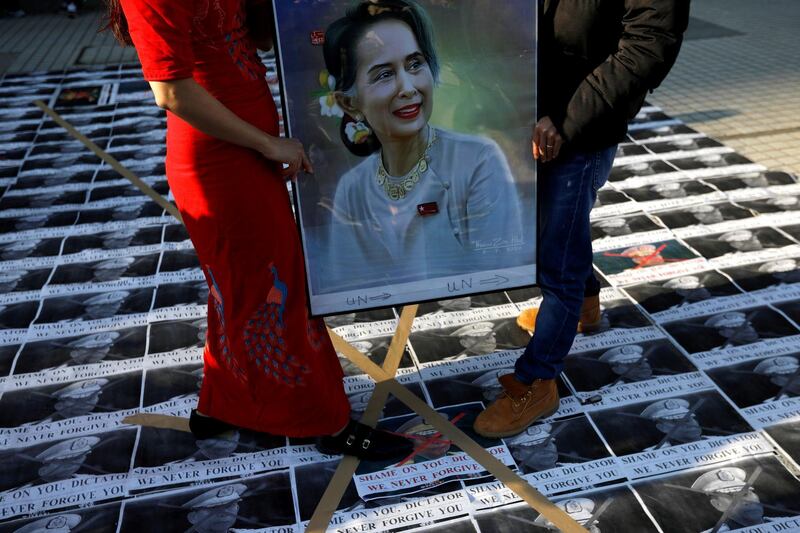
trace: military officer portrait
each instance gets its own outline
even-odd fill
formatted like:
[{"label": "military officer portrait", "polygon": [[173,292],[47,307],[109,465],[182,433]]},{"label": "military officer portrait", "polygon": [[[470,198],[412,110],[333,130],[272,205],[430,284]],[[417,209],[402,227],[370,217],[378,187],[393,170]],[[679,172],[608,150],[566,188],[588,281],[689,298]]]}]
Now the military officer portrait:
[{"label": "military officer portrait", "polygon": [[130,247],[159,245],[162,241],[163,225],[143,227],[134,227],[111,230],[90,235],[68,236],[64,242],[63,254],[69,254],[78,253],[83,251],[100,249],[107,250],[116,250]]},{"label": "military officer portrait", "polygon": [[201,318],[182,320],[174,320],[154,323],[150,325],[148,353],[153,354],[165,353],[188,348],[203,348],[206,341],[208,323],[206,316]]},{"label": "military officer portrait", "polygon": [[105,331],[77,336],[31,342],[26,343],[21,350],[15,366],[15,374],[33,373],[59,367],[97,364],[103,362],[111,362],[134,358],[144,357],[147,334],[147,326]]},{"label": "military officer portrait", "polygon": [[48,285],[59,285],[66,284],[116,281],[125,278],[131,278],[155,275],[161,255],[160,253],[153,253],[145,255],[117,257],[82,263],[70,263],[58,265]]},{"label": "military officer portrait", "polygon": [[795,244],[791,239],[771,227],[760,227],[762,228],[742,229],[699,237],[686,238],[686,242],[703,256],[709,259],[731,254],[736,254],[754,252],[785,247]]},{"label": "military officer portrait", "polygon": [[764,429],[780,447],[783,450],[797,463],[800,464],[800,421],[791,421],[773,425]]},{"label": "military officer portrait", "polygon": [[714,466],[687,471],[653,480],[636,484],[635,489],[665,533],[732,531],[773,522],[782,518],[800,515],[800,508],[797,497],[800,483],[773,455],[760,458],[749,458]]},{"label": "military officer portrait", "polygon": [[[659,531],[645,512],[633,493],[627,487],[618,487],[606,490],[579,493],[563,498],[552,498],[556,506],[590,533],[629,532],[643,533]],[[475,513],[475,519],[482,532],[503,533],[535,532],[540,533],[561,531],[552,523],[526,504],[515,504],[490,511]]]},{"label": "military officer portrait", "polygon": [[515,317],[511,318],[490,320],[474,322],[459,326],[412,331],[409,337],[409,341],[418,360],[421,364],[437,361],[448,361],[464,359],[474,356],[490,354],[496,352],[524,348],[530,340],[530,335],[517,325]]},{"label": "military officer portrait", "polygon": [[142,288],[138,289],[113,290],[96,293],[78,294],[48,298],[43,301],[41,310],[36,319],[37,324],[99,320],[123,315],[148,313],[151,307],[154,292],[155,288]]},{"label": "military officer portrait", "polygon": [[682,396],[638,403],[597,411],[589,414],[603,436],[617,455],[626,455],[639,452],[657,450],[697,441],[752,431],[752,429],[730,404],[715,391],[707,391]]},{"label": "military officer portrait", "polygon": [[732,281],[717,271],[712,271],[683,275],[672,279],[652,281],[624,288],[636,301],[650,313],[655,313],[684,307],[691,304],[705,301],[717,297],[723,297],[741,294],[741,290],[736,287]]},{"label": "military officer portrait", "polygon": [[142,370],[100,378],[93,378],[54,385],[21,389],[5,392],[0,399],[0,427],[14,427],[26,424],[48,423],[85,415],[110,413],[115,411],[139,407],[142,383]]},{"label": "military officer portrait", "polygon": [[199,533],[226,533],[233,530],[251,529],[256,530],[296,523],[289,472],[284,471],[271,473],[235,482],[139,497],[125,501],[119,532],[132,533],[141,533],[143,524],[147,524],[147,531],[151,533],[170,533],[176,531],[191,531]]},{"label": "military officer portrait", "polygon": [[10,261],[28,258],[29,257],[51,257],[58,256],[61,251],[62,237],[50,238],[39,238],[36,237],[17,240],[11,242],[0,244],[0,260],[5,261]]},{"label": "military officer portrait", "polygon": [[[706,372],[734,402],[739,408],[745,408],[764,403],[800,396],[800,352],[782,356],[776,356],[725,367],[711,369]],[[741,383],[747,383],[746,387]]]},{"label": "military officer portrait", "polygon": [[[177,471],[183,471],[194,463],[223,459],[246,454],[251,454],[284,447],[286,443],[285,437],[253,432],[243,429],[231,430],[207,439],[197,439],[191,433],[169,429],[142,427],[134,459],[134,468],[155,468],[174,465]],[[182,484],[197,482],[192,478],[186,478]],[[181,484],[180,480],[176,479],[175,484]]]},{"label": "military officer portrait", "polygon": [[145,373],[144,389],[142,407],[153,406],[171,400],[191,398],[198,395],[203,379],[203,366],[201,361],[195,364],[149,369]]},{"label": "military officer portrait", "polygon": [[[469,310],[508,304],[510,301],[503,290],[499,292],[490,293],[440,300],[433,302],[428,302],[419,304],[417,316],[436,315],[445,313]],[[401,308],[396,309],[399,316]]]},{"label": "military officer portrait", "polygon": [[[347,392],[348,400],[351,406],[352,417],[359,418],[364,414],[374,391],[374,386],[366,390],[360,390],[353,392]],[[392,395],[390,395],[382,408],[379,418],[399,416],[411,413],[413,411],[402,402]],[[422,383],[418,381],[409,382],[405,381],[400,381],[404,386],[418,397],[424,397]]]},{"label": "military officer portrait", "polygon": [[626,180],[630,178],[649,176],[657,174],[672,173],[676,170],[664,161],[660,160],[653,160],[645,162],[640,162],[614,166],[610,173],[609,182],[618,182]]},{"label": "military officer portrait", "polygon": [[611,217],[598,220],[592,221],[591,226],[591,234],[592,240],[614,237],[618,237],[643,232],[654,231],[660,229],[664,229],[664,227],[646,215],[634,215],[625,217]]},{"label": "military officer portrait", "polygon": [[753,213],[748,210],[727,202],[720,202],[716,203],[702,203],[654,213],[669,229],[678,229],[693,226],[704,226],[751,217]]},{"label": "military officer portrait", "polygon": [[0,305],[0,328],[5,329],[25,329],[29,327],[37,313],[39,302],[38,301],[19,302],[21,303]]},{"label": "military officer portrait", "polygon": [[552,422],[543,422],[530,426],[520,434],[503,439],[510,451],[520,472],[524,474],[543,471],[573,463],[582,463],[611,456],[601,439],[584,415],[576,417]]},{"label": "military officer portrait", "polygon": [[159,265],[159,272],[174,272],[191,270],[201,268],[196,254],[192,248],[187,250],[183,250],[165,251]]},{"label": "military officer portrait", "polygon": [[582,392],[597,391],[609,391],[623,384],[646,381],[655,377],[681,374],[697,370],[667,339],[642,343],[633,343],[600,350],[569,354],[565,360],[565,372],[576,391]]},{"label": "military officer portrait", "polygon": [[717,169],[721,172],[725,172],[725,167],[753,164],[750,160],[735,152],[731,152],[719,154],[710,154],[670,160],[670,163],[682,170]]},{"label": "military officer portrait", "polygon": [[158,309],[179,306],[205,305],[208,303],[209,291],[208,285],[204,278],[192,282],[163,284],[159,285],[153,305],[153,309]]},{"label": "military officer portrait", "polygon": [[[349,344],[365,355],[376,364],[382,365],[386,357],[393,338],[390,334],[381,336],[364,338],[349,341]],[[356,376],[365,374],[364,371],[342,353],[337,351],[337,355],[345,376]],[[408,345],[405,345],[400,361],[399,368],[410,368],[414,366],[414,362],[408,349]]]},{"label": "military officer portrait", "polygon": [[[658,183],[632,188],[626,188],[624,193],[636,201],[641,202],[684,199],[715,192],[715,189],[699,181],[674,181],[683,177],[681,174],[675,173],[675,179],[671,180],[665,180]],[[675,172],[674,168],[670,167],[670,172]]]},{"label": "military officer portrait", "polygon": [[87,509],[78,509],[62,512],[52,512],[45,516],[13,520],[0,523],[0,533],[79,533],[107,531],[114,531],[119,517],[121,504],[94,505]]},{"label": "military officer portrait", "polygon": [[382,309],[375,309],[364,311],[345,313],[323,317],[327,326],[333,329],[354,324],[363,323],[376,322],[386,320],[395,320],[397,316],[392,308],[386,308]]},{"label": "military officer portrait", "polygon": [[72,479],[80,477],[124,473],[128,473],[137,432],[133,429],[121,429],[109,432],[69,438],[57,441],[51,441],[27,447],[0,451],[0,462],[3,466],[0,478],[0,492]]},{"label": "military officer portrait", "polygon": [[797,195],[789,194],[779,195],[781,194],[773,194],[766,198],[756,200],[739,202],[744,206],[758,213],[765,214],[787,212],[796,211],[800,210],[800,199]]},{"label": "military officer portrait", "polygon": [[786,185],[796,183],[795,178],[791,175],[785,172],[775,171],[759,171],[736,174],[721,174],[721,175],[702,179],[711,183],[722,191],[729,191],[741,189],[746,189],[758,187],[766,187],[776,185]]},{"label": "military officer portrait", "polygon": [[5,294],[14,292],[37,291],[41,289],[47,282],[53,270],[52,266],[47,268],[15,269],[5,270],[0,273],[0,294]]},{"label": "military officer portrait", "polygon": [[767,288],[800,283],[800,257],[788,257],[725,269],[724,272],[733,279],[736,284],[746,291],[754,291]]},{"label": "military officer portrait", "polygon": [[711,315],[666,323],[664,327],[684,349],[691,353],[703,352],[711,350],[723,350],[727,348],[752,344],[764,340],[780,338],[798,334],[798,329],[782,315],[769,307],[763,306],[722,312]]}]

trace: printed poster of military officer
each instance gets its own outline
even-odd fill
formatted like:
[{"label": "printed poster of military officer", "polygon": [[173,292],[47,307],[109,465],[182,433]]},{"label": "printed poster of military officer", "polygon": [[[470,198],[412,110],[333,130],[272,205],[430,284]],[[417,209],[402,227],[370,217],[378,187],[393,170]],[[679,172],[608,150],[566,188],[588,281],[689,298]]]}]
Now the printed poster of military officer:
[{"label": "printed poster of military officer", "polygon": [[585,416],[581,416],[552,422],[541,422],[531,426],[520,434],[503,439],[510,451],[521,473],[526,474],[542,471],[574,463],[582,463],[607,457],[611,455],[599,436]]},{"label": "printed poster of military officer", "polygon": [[800,211],[800,197],[792,194],[775,194],[763,199],[738,202],[742,205],[758,213],[763,214],[789,212],[795,212]]},{"label": "printed poster of military officer", "polygon": [[190,397],[198,394],[203,381],[203,365],[199,361],[197,364],[151,369],[145,370],[145,379],[143,399],[143,406],[145,407],[176,399]]},{"label": "printed poster of military officer", "polygon": [[722,148],[724,145],[715,140],[708,137],[688,137],[665,142],[651,142],[644,145],[648,151],[657,154],[662,154],[678,152],[689,152],[703,149],[714,148]]},{"label": "printed poster of military officer", "polygon": [[87,321],[105,319],[117,316],[146,313],[150,310],[153,298],[154,288],[141,288],[139,289],[127,289],[113,290],[95,293],[79,294],[49,298],[43,300],[41,309],[36,319],[36,324],[44,324],[64,322]]},{"label": "printed poster of military officer", "polygon": [[705,169],[719,169],[720,172],[726,172],[725,167],[729,167],[737,165],[746,165],[754,163],[745,157],[735,152],[720,154],[710,154],[694,157],[671,160],[671,163],[680,169],[685,171]]},{"label": "printed poster of military officer", "polygon": [[628,344],[595,351],[569,354],[565,360],[565,373],[575,390],[580,392],[599,391],[610,391],[619,386],[630,383],[642,382],[656,377],[681,374],[696,371],[695,367],[667,340]]},{"label": "printed poster of military officer", "polygon": [[716,369],[708,370],[707,373],[734,402],[738,406],[742,408],[769,402],[800,396],[800,352],[791,354],[771,357]]},{"label": "printed poster of military officer", "polygon": [[202,348],[205,344],[207,329],[207,319],[203,317],[198,319],[175,321],[167,321],[150,324],[148,353],[153,354],[170,352],[174,350],[196,347]]},{"label": "printed poster of military officer", "polygon": [[3,466],[3,472],[0,478],[0,493],[8,491],[88,476],[100,476],[110,474],[128,473],[136,437],[135,429],[122,429],[116,431],[76,437],[57,441],[52,441],[28,447],[0,451],[0,462]]},{"label": "printed poster of military officer", "polygon": [[669,165],[666,161],[658,160],[619,165],[613,167],[609,176],[609,182],[619,182],[630,178],[651,176],[657,174],[663,174],[675,172],[675,168]]},{"label": "printed poster of military officer", "polygon": [[98,505],[87,509],[75,509],[63,512],[58,512],[33,518],[21,519],[0,523],[0,533],[97,533],[116,530],[117,525],[120,514],[121,504]]},{"label": "printed poster of military officer", "polygon": [[[624,192],[636,201],[641,202],[683,199],[716,192],[716,189],[698,180],[685,181],[659,180],[658,183],[632,188],[626,188]],[[645,166],[653,163],[641,163],[633,166]],[[680,177],[684,177],[680,174],[676,174],[674,179]],[[669,168],[674,171],[672,167]]]},{"label": "printed poster of military officer", "polygon": [[677,229],[692,226],[703,226],[752,217],[754,213],[748,209],[733,204],[729,202],[721,202],[717,203],[702,203],[661,212],[655,214],[666,226],[672,229]]},{"label": "printed poster of military officer", "polygon": [[227,483],[186,490],[165,492],[149,497],[141,497],[127,500],[124,505],[120,533],[140,533],[144,523],[150,533],[171,533],[177,531],[193,531],[199,533],[213,533],[247,529],[257,529],[295,524],[295,514],[289,473],[284,471]]},{"label": "printed poster of military officer", "polygon": [[22,259],[29,257],[51,257],[58,256],[61,250],[62,237],[54,238],[34,238],[18,240],[0,245],[0,259],[7,261]]},{"label": "printed poster of military officer", "polygon": [[5,392],[0,400],[0,427],[15,427],[27,424],[47,423],[90,414],[100,414],[139,407],[142,383],[142,371],[133,372],[52,385]]},{"label": "printed poster of military officer", "polygon": [[162,226],[154,226],[152,227],[139,228],[135,227],[102,232],[92,235],[70,236],[64,242],[64,254],[71,254],[94,249],[115,250],[129,247],[155,245],[162,243]]},{"label": "printed poster of military officer", "polygon": [[746,291],[754,291],[772,287],[800,283],[800,257],[787,257],[768,261],[739,266],[723,270],[740,287]]},{"label": "printed poster of military officer", "polygon": [[18,352],[20,349],[20,344],[10,344],[12,345],[0,346],[0,378],[7,377],[10,373]]},{"label": "printed poster of military officer", "polygon": [[[389,348],[393,338],[390,334],[377,337],[360,338],[356,340],[349,341],[350,344],[369,358],[376,364],[382,365],[388,353]],[[337,352],[339,361],[346,376],[350,376],[363,375],[365,372],[341,353]],[[414,367],[414,363],[412,359],[407,345],[405,345],[400,361],[399,368],[409,368]]]},{"label": "printed poster of military officer", "polygon": [[718,297],[723,297],[742,294],[732,281],[717,271],[712,270],[693,274],[685,275],[669,279],[653,281],[626,287],[625,291],[650,313],[657,313],[663,311],[680,308],[694,303],[698,303]]},{"label": "printed poster of military officer", "polygon": [[[507,304],[511,302],[503,291],[499,292],[460,297],[440,300],[432,302],[421,303],[416,316],[422,316],[433,315],[451,312],[464,311]],[[396,311],[400,314],[400,307]]]},{"label": "printed poster of military officer", "polygon": [[31,342],[26,343],[20,352],[15,367],[15,374],[24,374],[37,372],[58,367],[86,365],[117,361],[144,356],[147,328],[143,326],[132,328],[88,334],[78,336]]},{"label": "printed poster of military officer", "polygon": [[0,305],[0,328],[7,329],[27,329],[38,312],[39,301],[29,301],[16,304],[4,305]]},{"label": "printed poster of military officer", "polygon": [[328,327],[333,328],[361,323],[366,323],[393,319],[397,318],[392,308],[383,308],[358,312],[346,313],[325,317],[325,322]]},{"label": "printed poster of military officer", "polygon": [[207,282],[203,279],[197,281],[182,283],[163,284],[158,287],[155,300],[153,303],[153,310],[157,309],[177,306],[206,305],[208,302],[209,291]]},{"label": "printed poster of military officer", "polygon": [[46,268],[5,270],[0,273],[0,294],[4,294],[13,292],[36,291],[41,289],[48,280],[52,272],[53,267],[44,267]]},{"label": "printed poster of military officer", "polygon": [[471,323],[461,326],[412,331],[409,337],[409,342],[419,362],[424,364],[435,361],[447,361],[463,359],[472,356],[488,354],[501,351],[524,348],[530,340],[530,335],[518,326],[515,318],[505,318]]},{"label": "printed poster of military officer", "polygon": [[[687,531],[708,532],[727,532],[751,526],[768,525],[781,519],[800,515],[797,495],[800,490],[800,482],[773,457],[768,456],[761,458],[752,458],[707,468],[694,470],[637,484],[634,489],[640,494],[645,505],[665,533],[682,533]],[[797,523],[784,529],[790,531],[798,529]]]},{"label": "printed poster of military officer", "polygon": [[616,455],[620,456],[640,452],[664,449],[673,446],[751,431],[750,427],[729,403],[725,401],[716,391],[707,391],[677,397],[641,402],[590,413],[590,416]]},{"label": "printed poster of military officer", "polygon": [[[311,519],[316,508],[337,469],[338,461],[318,462],[294,466],[295,484],[300,521],[303,522]],[[381,498],[376,500],[364,501],[359,496],[354,483],[350,480],[337,507],[337,512],[344,511],[350,512],[406,502],[455,491],[462,490],[461,482],[455,481],[448,482],[438,486],[426,488],[415,492],[411,495]]]},{"label": "printed poster of military officer", "polygon": [[594,207],[596,208],[626,203],[632,201],[631,198],[620,192],[606,188],[604,188],[598,191]]},{"label": "printed poster of military officer", "polygon": [[[607,490],[582,493],[554,501],[556,505],[580,525],[591,533],[632,531],[639,532],[654,532],[658,530],[630,489],[624,486]],[[475,520],[482,533],[558,532],[560,529],[526,504],[503,507],[492,511],[475,513]]]},{"label": "printed poster of military officer", "polygon": [[77,283],[104,282],[114,281],[125,278],[151,276],[155,274],[161,254],[155,253],[136,257],[131,256],[125,257],[117,257],[84,263],[63,264],[57,267],[48,285],[57,285]]},{"label": "printed poster of military officer", "polygon": [[435,0],[355,1],[356,11],[348,17],[351,0],[325,2],[274,0],[286,122],[290,135],[303,138],[316,171],[313,179],[301,177],[294,189],[305,253],[311,309],[318,315],[451,297],[449,286],[467,294],[531,285],[535,282],[535,166],[530,154],[530,116],[535,116],[536,8],[531,2],[475,0],[467,10],[457,3]]},{"label": "printed poster of military officer", "polygon": [[684,349],[691,353],[725,349],[731,347],[747,345],[764,340],[779,338],[800,333],[783,315],[765,306],[717,313],[713,315],[667,323],[664,327]]},{"label": "printed poster of military officer", "polygon": [[615,275],[630,270],[634,270],[679,263],[691,259],[699,258],[697,254],[675,240],[645,244],[594,253],[594,264],[604,275]]},{"label": "printed poster of military officer", "polygon": [[687,243],[705,257],[710,259],[726,255],[753,252],[789,246],[796,243],[785,235],[770,227],[735,230],[723,233],[686,239]]},{"label": "printed poster of military officer", "polygon": [[[190,433],[176,430],[142,427],[134,461],[134,468],[155,468],[163,466],[175,466],[176,470],[190,467],[194,463],[224,459],[242,455],[255,453],[282,447],[286,445],[286,438],[281,436],[272,436],[265,433],[257,433],[242,429],[229,431],[208,439],[197,439]],[[196,483],[198,479],[186,477],[184,483]]]},{"label": "printed poster of military officer", "polygon": [[601,292],[601,316],[600,323],[590,331],[580,333],[587,335],[601,333],[612,329],[627,328],[638,328],[651,325],[650,320],[638,309],[636,305],[626,298],[620,293],[610,293],[611,298],[608,298]]},{"label": "printed poster of military officer", "polygon": [[789,173],[777,171],[758,171],[738,174],[724,175],[704,179],[722,191],[726,192],[734,190],[766,187],[778,185],[786,185],[796,183],[796,179]]},{"label": "printed poster of military officer", "polygon": [[[432,403],[436,407],[442,407],[461,403],[482,402],[487,405],[496,399],[502,393],[502,388],[499,382],[499,376],[513,372],[513,367],[498,369],[494,368],[481,371],[452,375],[445,377],[425,380],[425,386]],[[558,378],[557,383],[559,395],[562,399],[572,394],[562,380]]]},{"label": "printed poster of military officer", "polygon": [[[163,208],[153,202],[134,202],[113,208],[81,210],[79,217],[79,224],[104,223],[119,221],[133,221],[138,218],[160,217],[164,213]],[[135,190],[128,187],[103,187],[92,190],[93,201],[116,198],[124,196],[132,200],[136,199]],[[159,193],[166,195],[169,191],[161,187]]]},{"label": "printed poster of military officer", "polygon": [[775,425],[765,428],[767,432],[781,448],[784,451],[790,456],[796,465],[800,465],[800,421],[794,421]]},{"label": "printed poster of military officer", "polygon": [[640,214],[631,216],[603,218],[603,219],[592,221],[591,226],[591,236],[592,240],[630,235],[632,234],[663,229],[664,227],[646,215]]},{"label": "printed poster of military officer", "polygon": [[196,253],[192,248],[187,250],[169,251],[164,252],[159,267],[159,272],[173,272],[194,269],[199,269],[200,265]]},{"label": "printed poster of military officer", "polygon": [[[348,400],[351,406],[352,418],[360,418],[365,412],[375,388],[371,388],[368,390],[348,393]],[[411,413],[412,411],[408,406],[394,396],[390,394],[379,415],[379,418],[399,416]],[[420,398],[424,397],[422,386],[421,382],[403,383],[403,385],[415,395]]]}]

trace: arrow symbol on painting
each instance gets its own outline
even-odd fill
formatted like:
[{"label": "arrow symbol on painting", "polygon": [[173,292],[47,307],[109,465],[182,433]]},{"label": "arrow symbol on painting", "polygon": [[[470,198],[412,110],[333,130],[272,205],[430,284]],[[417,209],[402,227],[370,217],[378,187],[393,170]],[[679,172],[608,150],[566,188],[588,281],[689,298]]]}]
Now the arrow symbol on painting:
[{"label": "arrow symbol on painting", "polygon": [[492,278],[484,279],[480,280],[480,284],[500,284],[508,282],[509,278],[496,274]]},{"label": "arrow symbol on painting", "polygon": [[391,294],[387,293],[385,293],[375,296],[371,296],[369,299],[373,301],[376,300],[385,300],[391,297]]}]

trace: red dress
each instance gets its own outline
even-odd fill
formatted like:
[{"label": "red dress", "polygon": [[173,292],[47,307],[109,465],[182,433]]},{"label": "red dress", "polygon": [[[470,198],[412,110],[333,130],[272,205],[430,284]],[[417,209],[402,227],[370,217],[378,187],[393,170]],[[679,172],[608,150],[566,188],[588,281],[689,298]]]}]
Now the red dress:
[{"label": "red dress", "polygon": [[[330,434],[344,427],[351,409],[342,385],[343,373],[322,321],[308,316],[302,252],[285,185],[277,171],[278,167],[255,151],[225,142],[200,132],[172,113],[167,113],[167,179],[197,253],[210,289],[207,341],[204,356],[204,379],[197,408],[203,413],[242,427],[278,435],[303,436]],[[244,28],[245,0],[121,0],[146,81],[161,81],[192,78],[241,118],[272,135],[278,135],[278,115],[265,78],[265,70]]]}]

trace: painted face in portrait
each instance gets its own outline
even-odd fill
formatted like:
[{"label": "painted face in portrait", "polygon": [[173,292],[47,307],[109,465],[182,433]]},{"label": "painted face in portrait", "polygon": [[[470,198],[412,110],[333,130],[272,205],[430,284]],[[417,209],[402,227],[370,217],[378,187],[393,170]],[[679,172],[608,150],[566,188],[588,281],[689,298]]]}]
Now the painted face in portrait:
[{"label": "painted face in portrait", "polygon": [[383,20],[370,26],[356,46],[358,62],[355,86],[348,93],[337,92],[336,97],[339,104],[353,119],[366,121],[383,144],[396,140],[403,140],[418,135],[428,123],[433,109],[434,78],[413,32],[404,22],[396,20]]}]

